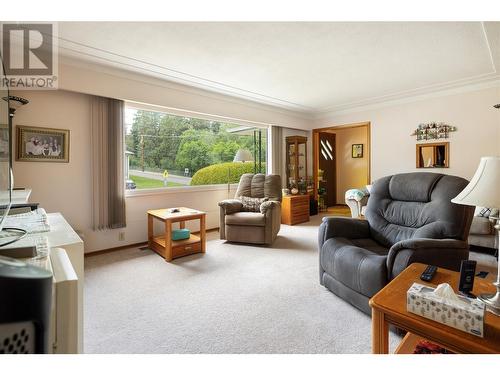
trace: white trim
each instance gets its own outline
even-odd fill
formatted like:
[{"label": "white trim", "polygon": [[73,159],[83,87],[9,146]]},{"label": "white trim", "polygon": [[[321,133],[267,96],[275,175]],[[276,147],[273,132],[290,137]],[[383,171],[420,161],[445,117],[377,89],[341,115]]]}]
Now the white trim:
[{"label": "white trim", "polygon": [[[273,105],[278,107],[306,112],[314,110],[313,108],[279,98],[273,97],[260,93],[251,91],[238,87],[232,86],[216,81],[197,76],[184,72],[122,55],[100,49],[59,37],[59,49],[67,51],[63,56],[72,58],[76,56],[86,56],[98,60],[102,63],[110,63],[135,72],[139,71],[163,79],[193,87],[197,87],[206,90]],[[74,49],[63,45],[68,43],[77,45],[85,50]],[[99,53],[108,55],[108,57],[97,54]],[[95,63],[95,60],[90,60],[91,63]]]},{"label": "white trim", "polygon": [[325,121],[333,117],[348,114],[372,110],[403,104],[410,103],[433,98],[455,95],[463,93],[482,90],[496,87],[500,87],[500,76],[496,76],[491,79],[481,82],[447,89],[443,90],[430,92],[417,95],[413,95],[399,98],[396,96],[392,99],[382,99],[378,102],[369,103],[371,102],[369,100],[364,103],[353,104],[352,106],[348,105],[332,111],[316,114],[314,128],[318,126],[318,122]]},{"label": "white trim", "polygon": [[[215,185],[203,185],[193,186],[171,187],[154,188],[150,189],[144,189],[126,190],[125,198],[132,198],[144,196],[151,196],[164,195],[184,193],[196,193],[208,191],[227,191],[227,184],[219,184]],[[236,190],[239,184],[230,184],[230,191]]]},{"label": "white trim", "polygon": [[185,117],[194,118],[211,121],[220,121],[227,122],[235,124],[263,128],[268,129],[271,125],[267,123],[257,122],[223,116],[216,115],[192,111],[163,106],[132,101],[125,101],[126,107],[141,110],[145,110],[154,112],[158,112],[170,115]]},{"label": "white trim", "polygon": [[[61,56],[59,62],[61,66],[66,66],[88,70],[89,71],[129,80],[178,91],[189,94],[225,102],[232,103],[272,113],[277,113],[295,118],[304,121],[310,120],[314,112],[301,110],[280,106],[274,103],[260,101],[254,98],[248,98],[236,96],[233,94],[209,90],[194,86],[171,81],[161,78],[134,71],[126,70],[125,67],[105,65],[92,62],[87,62],[83,60],[79,60],[74,57],[66,56]],[[122,97],[117,99],[128,100]],[[59,85],[64,85],[64,80]]]}]

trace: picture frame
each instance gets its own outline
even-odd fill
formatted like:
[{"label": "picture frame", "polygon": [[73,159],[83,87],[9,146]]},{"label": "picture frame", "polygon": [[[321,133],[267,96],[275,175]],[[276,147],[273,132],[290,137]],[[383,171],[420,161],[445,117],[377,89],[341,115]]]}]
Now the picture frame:
[{"label": "picture frame", "polygon": [[17,150],[16,155],[16,161],[53,162],[58,162],[69,163],[70,131],[65,129],[60,129],[40,127],[26,126],[18,125],[16,129]]},{"label": "picture frame", "polygon": [[352,144],[352,158],[363,158],[363,144]]}]

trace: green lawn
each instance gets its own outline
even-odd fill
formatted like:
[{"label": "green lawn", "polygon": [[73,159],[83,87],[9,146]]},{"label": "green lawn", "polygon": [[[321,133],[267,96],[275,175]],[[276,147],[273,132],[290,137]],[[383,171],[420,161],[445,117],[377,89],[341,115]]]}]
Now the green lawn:
[{"label": "green lawn", "polygon": [[[132,180],[136,183],[136,189],[140,189],[159,188],[164,187],[164,185],[163,181],[144,177],[142,177],[131,175],[130,178]],[[167,187],[184,186],[186,185],[174,182],[171,182],[167,180]]]}]

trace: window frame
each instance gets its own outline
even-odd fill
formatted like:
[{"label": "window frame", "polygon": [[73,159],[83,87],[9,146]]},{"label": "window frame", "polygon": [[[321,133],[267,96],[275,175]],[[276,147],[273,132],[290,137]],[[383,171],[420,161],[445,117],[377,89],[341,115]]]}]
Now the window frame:
[{"label": "window frame", "polygon": [[[227,122],[233,124],[241,126],[249,126],[266,130],[266,158],[264,162],[266,163],[266,174],[269,169],[269,159],[272,145],[269,141],[271,134],[271,124],[232,118],[228,117],[183,110],[160,106],[130,101],[125,101],[125,110],[129,108],[160,113],[174,116],[194,118],[202,120]],[[163,187],[143,189],[125,189],[125,198],[131,197],[149,196],[180,193],[180,192],[186,192],[219,191],[228,189],[228,183],[218,184],[189,186],[179,186]],[[236,189],[239,183],[229,184],[230,190]],[[124,131],[123,145],[126,146],[126,131]],[[125,172],[126,164],[125,160],[123,167]]]}]

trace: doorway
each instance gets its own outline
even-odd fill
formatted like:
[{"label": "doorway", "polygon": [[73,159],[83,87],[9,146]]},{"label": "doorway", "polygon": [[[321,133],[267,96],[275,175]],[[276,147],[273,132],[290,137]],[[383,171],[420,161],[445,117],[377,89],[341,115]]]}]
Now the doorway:
[{"label": "doorway", "polygon": [[370,135],[370,122],[359,123],[342,125],[313,129],[313,164],[314,196],[323,206],[323,210],[333,207],[345,205],[344,195],[346,190],[353,188],[363,188],[371,182],[370,170],[370,156],[371,152]]}]

